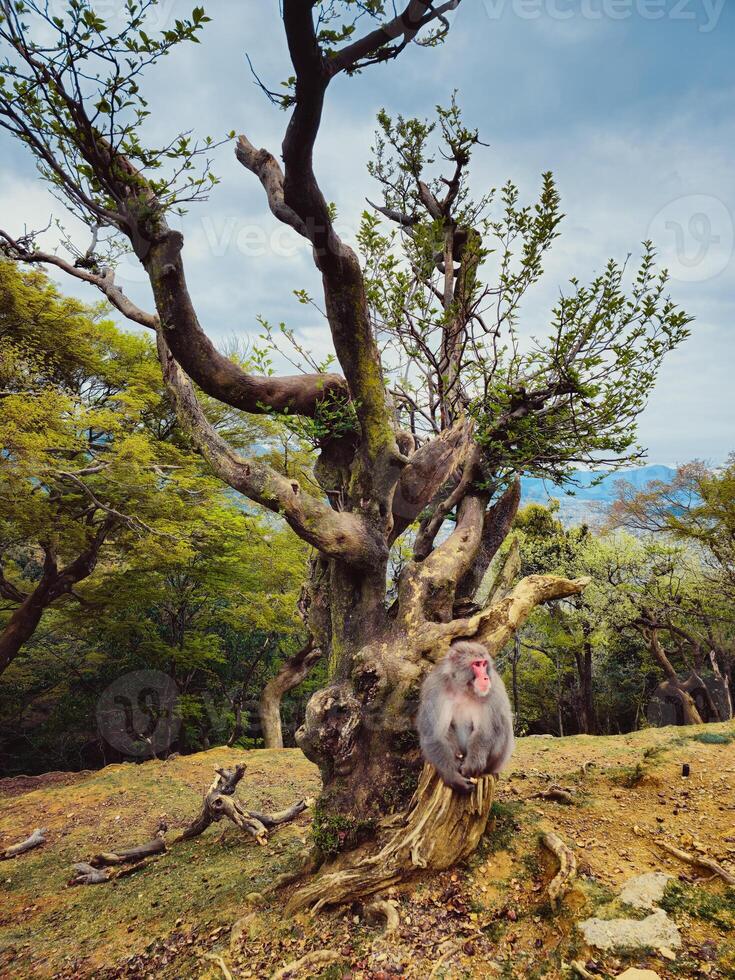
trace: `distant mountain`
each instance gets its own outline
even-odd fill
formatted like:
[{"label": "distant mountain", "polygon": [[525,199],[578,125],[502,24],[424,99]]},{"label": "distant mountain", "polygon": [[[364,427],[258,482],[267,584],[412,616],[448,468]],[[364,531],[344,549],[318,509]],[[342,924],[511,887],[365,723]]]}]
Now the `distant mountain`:
[{"label": "distant mountain", "polygon": [[576,486],[572,482],[562,487],[539,478],[525,477],[521,480],[522,492],[521,506],[531,503],[547,504],[551,497],[560,500],[561,519],[567,524],[583,522],[604,511],[617,496],[616,484],[622,480],[641,490],[653,481],[670,481],[675,474],[675,469],[662,465],[651,465],[635,469],[605,474],[599,484],[593,485],[593,480],[601,474],[590,471],[576,471],[573,476]]}]

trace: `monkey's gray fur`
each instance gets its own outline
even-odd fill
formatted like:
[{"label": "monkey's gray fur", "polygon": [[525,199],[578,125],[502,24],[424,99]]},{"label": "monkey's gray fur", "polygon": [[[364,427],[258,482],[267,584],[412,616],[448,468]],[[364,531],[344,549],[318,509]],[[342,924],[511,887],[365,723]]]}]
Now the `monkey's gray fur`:
[{"label": "monkey's gray fur", "polygon": [[[462,793],[470,793],[474,786],[469,777],[498,772],[507,765],[514,748],[513,721],[510,703],[503,683],[486,648],[479,642],[460,641],[454,643],[444,659],[437,664],[427,676],[422,686],[417,722],[422,752],[426,761],[432,764],[446,784]],[[491,686],[486,694],[478,693],[485,680],[481,663],[484,659]]]}]

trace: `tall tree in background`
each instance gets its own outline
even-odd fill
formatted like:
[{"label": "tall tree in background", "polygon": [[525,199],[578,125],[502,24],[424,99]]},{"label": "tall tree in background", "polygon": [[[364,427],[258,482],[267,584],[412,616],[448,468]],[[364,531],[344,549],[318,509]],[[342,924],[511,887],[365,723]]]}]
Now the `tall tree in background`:
[{"label": "tall tree in background", "polygon": [[177,424],[148,339],[121,333],[97,311],[60,295],[41,272],[23,274],[8,261],[0,261],[0,459],[0,589],[5,615],[0,614],[0,674],[12,663],[36,630],[46,609],[62,600],[85,603],[84,592],[103,555],[119,557],[140,536],[152,546],[156,538],[171,542],[192,508],[203,507],[217,490],[216,481],[206,477],[197,456],[173,437]]},{"label": "tall tree in background", "polygon": [[[681,653],[685,651],[696,681],[707,693],[707,688],[697,676],[707,661],[722,688],[725,700],[721,708],[710,705],[710,711],[732,718],[735,681],[735,657],[732,651],[731,627],[735,597],[735,458],[731,455],[722,469],[714,470],[697,461],[679,467],[671,482],[655,481],[641,492],[623,482],[609,515],[609,525],[680,543],[701,565],[704,575],[694,588],[672,588],[668,600],[653,604],[641,619],[641,626],[656,657],[674,688],[679,680],[662,643],[662,635]],[[688,710],[687,718],[696,723],[698,712]]]},{"label": "tall tree in background", "polygon": [[[315,821],[317,844],[325,826],[350,849],[412,791],[405,772],[412,731],[411,705],[422,677],[458,637],[474,637],[495,654],[540,602],[579,593],[585,582],[537,574],[521,580],[501,601],[476,604],[477,586],[512,520],[518,497],[516,476],[524,472],[560,479],[579,462],[618,463],[638,455],[633,429],[666,352],[686,338],[688,318],[666,298],[666,275],[656,272],[650,244],[626,294],[624,269],[612,262],[587,287],[575,279],[532,344],[521,344],[518,327],[519,301],[541,276],[543,257],[559,232],[559,202],[552,178],[546,174],[538,202],[523,206],[514,187],[472,200],[466,171],[479,135],[463,125],[456,105],[438,111],[438,125],[383,115],[373,170],[385,198],[361,228],[365,265],[339,236],[312,165],[325,97],[332,80],[399,57],[416,43],[428,48],[444,39],[455,0],[437,6],[411,0],[397,17],[359,35],[364,19],[385,17],[387,4],[283,0],[283,25],[295,76],[281,101],[290,112],[280,162],[242,135],[235,146],[239,161],[262,183],[272,215],[310,242],[322,283],[325,312],[342,376],[318,371],[285,378],[252,375],[216,350],[200,325],[184,274],[184,237],[167,223],[168,214],[204,196],[215,178],[196,163],[208,149],[182,134],[164,146],[144,146],[141,126],[148,113],[141,76],[177,44],[196,39],[207,18],[201,7],[155,38],[145,31],[146,3],[127,2],[128,24],[111,32],[87,0],[71,0],[65,17],[52,17],[43,3],[0,0],[0,37],[8,48],[0,97],[0,125],[30,148],[42,173],[95,233],[92,246],[75,264],[39,248],[34,236],[3,231],[5,253],[17,261],[51,263],[97,287],[125,316],[156,331],[161,364],[182,423],[219,478],[283,519],[318,552],[310,581],[309,626],[330,667],[329,685],[312,696],[297,742],[321,768],[324,786]],[[356,857],[297,892],[291,907],[336,901],[380,888],[418,865],[446,866],[472,850],[485,826],[493,783],[482,779],[470,799],[456,798],[428,774],[408,823],[375,858]],[[240,457],[207,420],[196,387],[227,405],[252,413],[286,413],[309,420],[320,448],[314,471],[320,497],[259,459]],[[122,238],[149,274],[156,312],[136,309],[114,283],[108,248]],[[414,556],[402,569],[395,602],[385,602],[389,550],[418,519]],[[435,138],[448,172],[436,165]],[[451,534],[438,533],[451,518]]]}]

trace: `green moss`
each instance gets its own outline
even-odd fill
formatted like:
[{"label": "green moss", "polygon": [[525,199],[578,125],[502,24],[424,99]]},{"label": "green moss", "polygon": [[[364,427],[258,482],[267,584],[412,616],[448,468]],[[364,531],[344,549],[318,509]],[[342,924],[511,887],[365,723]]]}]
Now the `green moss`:
[{"label": "green moss", "polygon": [[708,891],[698,886],[684,884],[678,881],[672,881],[667,884],[660,906],[670,913],[685,912],[692,916],[712,923],[724,931],[735,930],[735,888],[729,887],[719,892]]},{"label": "green moss", "polygon": [[695,740],[703,744],[718,745],[722,745],[729,744],[735,740],[735,734],[726,734],[710,732],[704,732],[694,736]]},{"label": "green moss", "polygon": [[350,850],[363,840],[375,833],[375,821],[368,819],[360,819],[330,812],[322,801],[315,808],[312,828],[313,838],[316,846],[321,853],[328,857],[332,857],[344,850]]}]

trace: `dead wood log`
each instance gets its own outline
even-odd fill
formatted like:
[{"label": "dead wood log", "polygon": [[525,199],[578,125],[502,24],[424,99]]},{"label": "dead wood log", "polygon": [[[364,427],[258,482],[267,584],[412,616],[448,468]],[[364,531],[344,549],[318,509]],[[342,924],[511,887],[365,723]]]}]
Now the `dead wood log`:
[{"label": "dead wood log", "polygon": [[576,858],[571,850],[557,834],[549,832],[543,835],[541,839],[544,846],[556,856],[560,866],[557,874],[550,883],[548,889],[548,895],[552,908],[557,911],[564,896],[570,889],[577,872]]},{"label": "dead wood log", "polygon": [[110,875],[108,870],[95,868],[90,864],[84,862],[80,862],[73,865],[73,868],[76,873],[70,880],[68,884],[72,886],[79,885],[85,885],[105,883],[110,880]]},{"label": "dead wood log", "polygon": [[541,791],[531,795],[528,799],[541,799],[548,800],[568,805],[574,804],[575,799],[572,791],[558,786],[552,786],[547,790]]},{"label": "dead wood log", "polygon": [[250,834],[263,846],[267,843],[268,829],[292,820],[307,808],[309,801],[301,799],[285,810],[270,814],[266,814],[244,808],[240,802],[234,797],[237,787],[247,768],[245,764],[240,764],[231,770],[220,768],[215,769],[216,777],[205,794],[201,811],[195,819],[176,840],[177,842],[191,839],[201,834],[212,823],[227,818],[240,828]]},{"label": "dead wood log", "polygon": [[23,853],[38,847],[46,843],[46,835],[49,831],[44,828],[36,828],[28,838],[23,841],[9,847],[0,853],[0,860],[10,859],[18,856]]},{"label": "dead wood log", "polygon": [[162,836],[158,836],[147,843],[129,848],[117,850],[113,852],[102,852],[92,857],[89,862],[91,866],[97,868],[137,862],[151,856],[166,853],[166,844]]},{"label": "dead wood log", "polygon": [[676,857],[681,861],[690,865],[700,867],[708,870],[714,874],[720,877],[730,885],[735,885],[735,876],[713,860],[704,856],[688,853],[664,841],[655,841],[656,845]]}]

